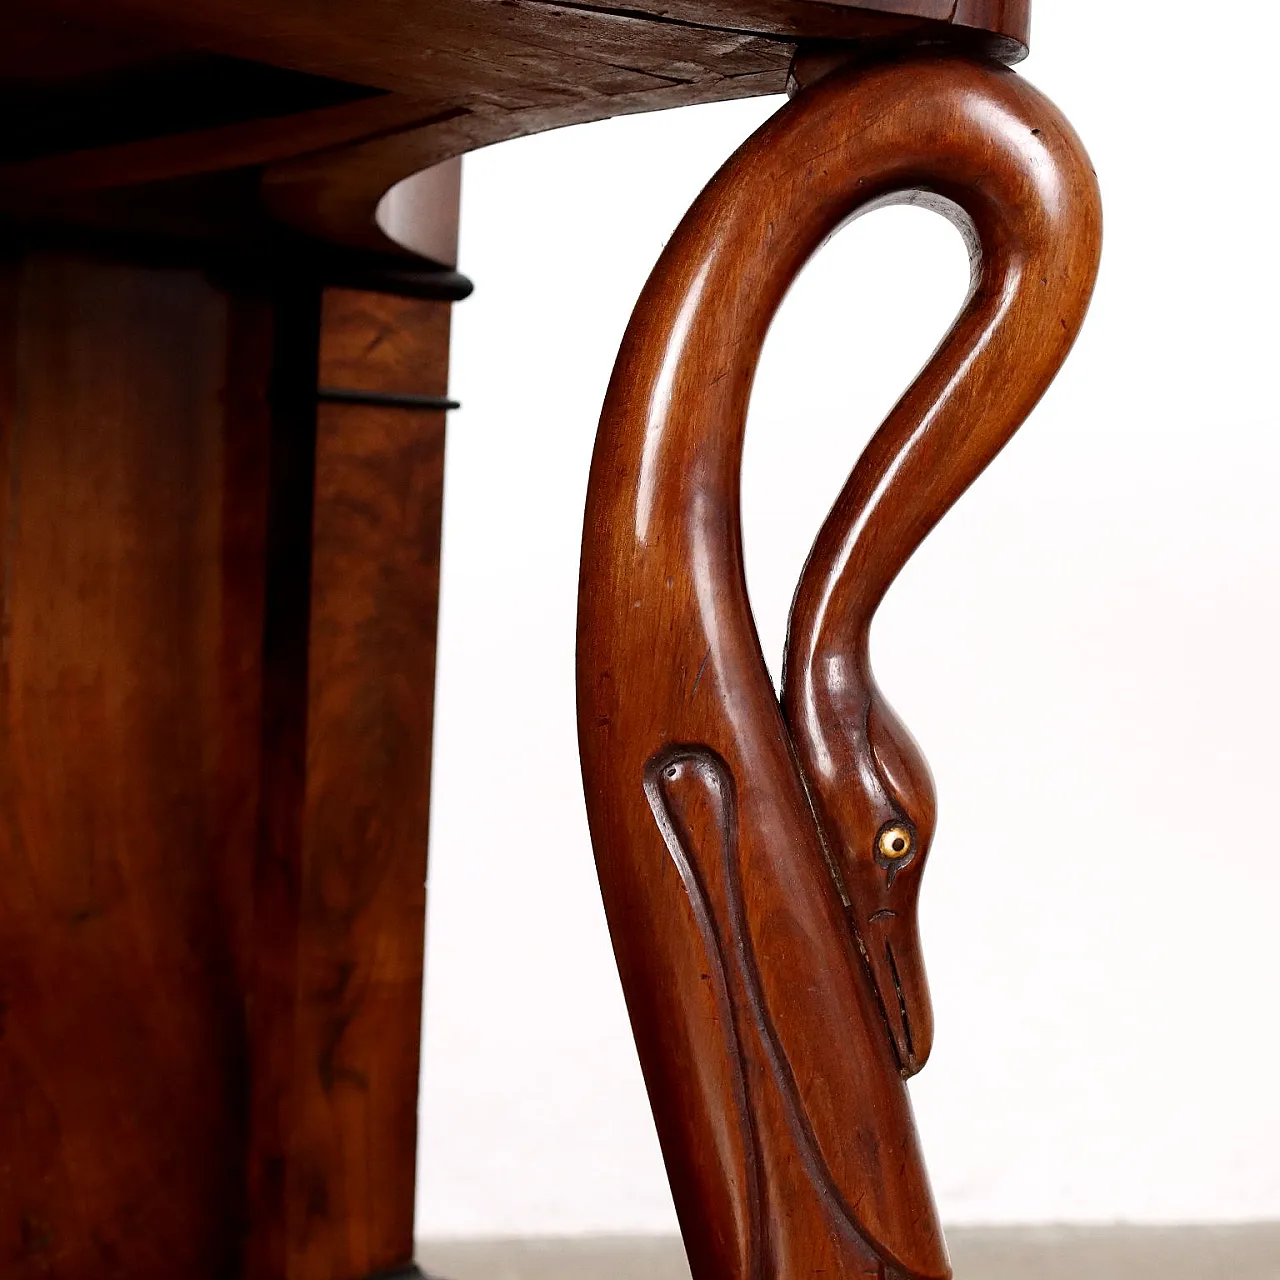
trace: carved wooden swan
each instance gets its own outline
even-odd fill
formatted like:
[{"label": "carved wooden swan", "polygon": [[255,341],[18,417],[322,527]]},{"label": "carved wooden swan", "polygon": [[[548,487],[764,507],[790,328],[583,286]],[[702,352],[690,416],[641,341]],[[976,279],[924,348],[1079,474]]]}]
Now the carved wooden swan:
[{"label": "carved wooden swan", "polygon": [[[917,58],[836,71],[800,93],[735,154],[699,197],[660,259],[633,314],[606,399],[592,469],[582,564],[578,667],[580,741],[589,817],[615,949],[695,1280],[949,1276],[949,1267],[903,1081],[928,1058],[933,1024],[916,926],[915,901],[935,822],[933,787],[920,751],[877,690],[867,659],[871,616],[914,549],[1023,422],[1062,364],[1082,322],[1098,266],[1101,222],[1096,182],[1078,138],[1054,107],[1012,71],[955,57]],[[795,596],[780,707],[761,654],[745,587],[739,517],[739,472],[749,392],[766,331],[790,283],[826,237],[853,215],[901,199],[929,203],[958,222],[973,248],[973,287],[956,325],[865,450],[819,535]]]}]

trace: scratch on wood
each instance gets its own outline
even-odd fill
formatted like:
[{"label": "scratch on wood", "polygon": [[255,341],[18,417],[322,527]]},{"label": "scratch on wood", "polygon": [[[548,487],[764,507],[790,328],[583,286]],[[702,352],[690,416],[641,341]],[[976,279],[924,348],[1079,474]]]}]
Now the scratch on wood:
[{"label": "scratch on wood", "polygon": [[709,647],[699,668],[690,694],[691,702],[696,693],[711,655],[711,649]]}]

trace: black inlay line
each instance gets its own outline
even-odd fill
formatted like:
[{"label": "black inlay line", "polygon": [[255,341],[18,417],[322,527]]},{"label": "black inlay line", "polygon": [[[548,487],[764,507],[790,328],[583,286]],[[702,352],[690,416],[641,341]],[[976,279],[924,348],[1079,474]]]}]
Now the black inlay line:
[{"label": "black inlay line", "polygon": [[316,392],[317,401],[324,402],[423,410],[449,411],[460,408],[460,402],[441,396],[406,393],[400,393],[322,386]]}]

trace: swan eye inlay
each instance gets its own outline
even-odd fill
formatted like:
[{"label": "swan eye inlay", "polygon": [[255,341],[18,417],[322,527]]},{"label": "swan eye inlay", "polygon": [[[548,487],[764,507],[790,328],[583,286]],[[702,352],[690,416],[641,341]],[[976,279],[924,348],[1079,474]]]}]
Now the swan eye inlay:
[{"label": "swan eye inlay", "polygon": [[913,841],[911,832],[905,826],[895,825],[884,829],[878,839],[879,852],[883,858],[894,861],[900,861],[910,855],[913,850]]}]

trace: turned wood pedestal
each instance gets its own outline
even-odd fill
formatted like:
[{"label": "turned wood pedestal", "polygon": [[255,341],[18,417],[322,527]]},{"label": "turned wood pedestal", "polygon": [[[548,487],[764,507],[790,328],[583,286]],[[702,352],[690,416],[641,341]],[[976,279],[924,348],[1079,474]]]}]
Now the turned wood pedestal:
[{"label": "turned wood pedestal", "polygon": [[[1097,188],[1080,142],[1052,105],[1007,67],[1026,52],[1029,0],[697,0],[619,7],[526,0],[278,0],[11,0],[0,17],[0,1269],[5,1280],[353,1280],[412,1273],[419,1023],[450,307],[471,289],[455,269],[459,155],[480,145],[577,121],[790,88],[792,99],[713,179],[665,250],[635,311],[604,407],[585,522],[578,659],[582,768],[604,899],[695,1280],[940,1279],[950,1273],[903,1082],[927,1060],[933,1029],[914,911],[935,817],[928,767],[871,676],[866,638],[878,601],[919,542],[1021,424],[1064,360],[1086,312],[1100,248]],[[781,699],[770,686],[745,595],[737,506],[742,433],[755,363],[771,317],[795,275],[829,232],[860,211],[903,198],[930,205],[959,224],[973,246],[974,290],[954,330],[870,444],[822,531],[797,591]]]}]

